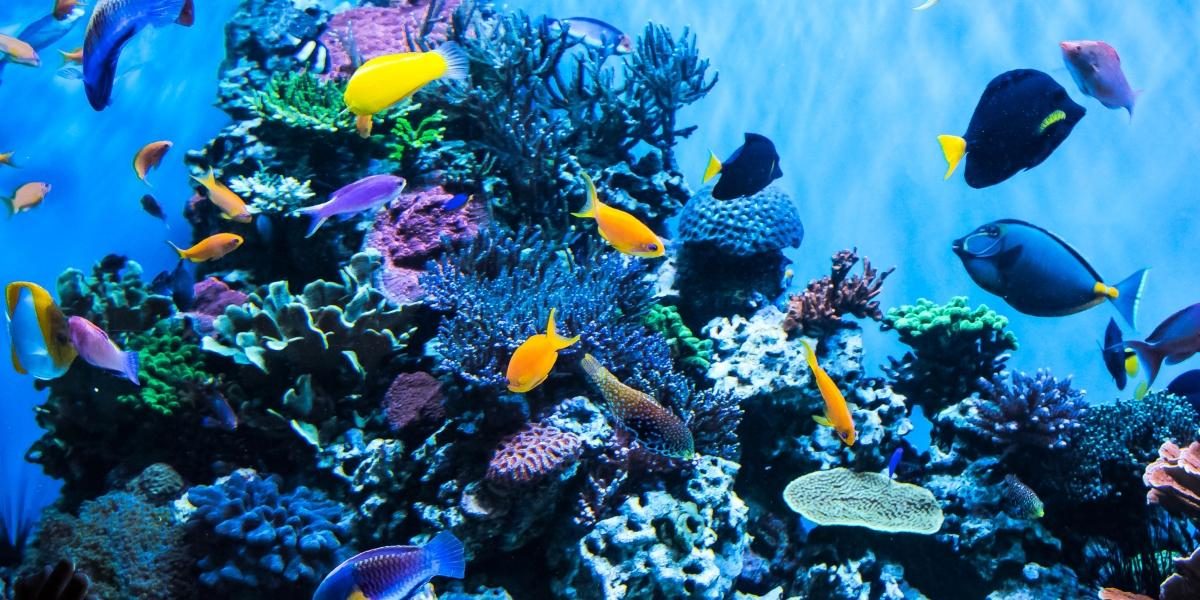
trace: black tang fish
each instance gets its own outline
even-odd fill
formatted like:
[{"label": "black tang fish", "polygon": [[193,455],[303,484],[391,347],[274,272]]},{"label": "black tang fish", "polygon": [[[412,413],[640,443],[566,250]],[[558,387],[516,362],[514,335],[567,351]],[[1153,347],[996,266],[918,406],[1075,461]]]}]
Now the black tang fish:
[{"label": "black tang fish", "polygon": [[727,200],[756,194],[782,175],[779,165],[779,156],[772,141],[762,135],[745,132],[743,144],[723,163],[711,152],[703,179],[705,183],[720,172],[720,177],[712,191],[712,197],[721,200]]},{"label": "black tang fish", "polygon": [[1043,72],[1029,69],[1007,71],[993,79],[987,86],[974,111],[965,136],[942,135],[938,137],[948,165],[945,178],[949,178],[964,155],[968,156],[964,179],[972,188],[982,188],[997,184],[1024,170],[1032,168],[1043,162],[1067,137],[1087,111],[1072,100],[1064,88]]}]

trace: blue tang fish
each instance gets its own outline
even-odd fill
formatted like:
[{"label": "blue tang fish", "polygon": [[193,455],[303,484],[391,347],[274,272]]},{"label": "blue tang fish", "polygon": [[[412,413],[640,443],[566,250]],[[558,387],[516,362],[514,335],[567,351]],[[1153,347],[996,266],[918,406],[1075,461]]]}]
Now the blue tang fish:
[{"label": "blue tang fish", "polygon": [[313,596],[313,600],[406,600],[436,576],[461,579],[465,572],[464,546],[454,535],[445,531],[435,535],[425,546],[388,546],[366,551],[345,561],[326,576]]},{"label": "blue tang fish", "polygon": [[69,368],[77,354],[71,340],[67,319],[44,288],[30,282],[12,282],[6,288],[7,313],[13,364],[17,373],[33,375],[37,379],[49,380],[62,376]]},{"label": "blue tang fish", "polygon": [[124,45],[146,26],[160,27],[173,23],[190,26],[194,19],[193,0],[98,0],[88,24],[84,40],[82,70],[86,94],[90,104],[97,111],[102,111],[110,102],[119,57]]},{"label": "blue tang fish", "polygon": [[948,164],[945,179],[949,178],[965,154],[967,158],[965,180],[972,188],[983,188],[997,184],[1024,170],[1030,169],[1042,163],[1065,139],[1086,113],[1085,109],[1071,99],[1065,89],[1046,73],[1029,69],[1007,71],[993,79],[987,86],[976,107],[964,136],[940,135],[938,139]]},{"label": "blue tang fish", "polygon": [[1148,383],[1152,384],[1164,362],[1168,364],[1175,364],[1183,361],[1200,351],[1200,302],[1187,307],[1173,314],[1159,324],[1144,341],[1125,341],[1123,346],[1133,350],[1147,370]]},{"label": "blue tang fish", "polygon": [[1078,252],[1057,236],[1037,226],[1016,219],[1003,219],[984,225],[954,242],[952,248],[962,261],[970,277],[982,288],[1003,298],[1010,306],[1023,313],[1035,316],[1062,316],[1081,312],[1109,300],[1131,325],[1135,325],[1136,310],[1147,271],[1143,268],[1115,286],[1110,286]]}]

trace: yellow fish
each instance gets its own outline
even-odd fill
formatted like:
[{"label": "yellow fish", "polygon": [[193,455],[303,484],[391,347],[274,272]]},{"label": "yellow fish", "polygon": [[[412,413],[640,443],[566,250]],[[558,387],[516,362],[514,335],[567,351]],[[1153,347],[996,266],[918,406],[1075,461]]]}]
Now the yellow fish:
[{"label": "yellow fish", "polygon": [[6,288],[6,301],[12,360],[15,370],[22,374],[30,374],[39,379],[47,380],[59,377],[67,371],[77,354],[71,342],[66,318],[45,289],[35,284],[27,282],[12,282]]},{"label": "yellow fish", "polygon": [[605,205],[599,201],[594,183],[586,173],[582,175],[587,183],[588,195],[587,202],[581,211],[570,213],[576,217],[596,219],[598,233],[615,248],[622,253],[645,258],[653,258],[663,256],[665,247],[661,239],[633,215],[619,209]]},{"label": "yellow fish", "polygon": [[409,97],[422,87],[438,79],[466,79],[469,74],[469,57],[457,43],[447,42],[430,52],[415,52],[384,55],[371,59],[360,66],[349,80],[344,95],[344,101],[349,110],[357,116],[356,127],[360,136],[366,138],[370,136],[372,125],[372,116]]},{"label": "yellow fish", "polygon": [[253,212],[239,196],[215,178],[214,173],[211,168],[204,178],[191,177],[207,189],[209,199],[222,211],[221,218],[247,224],[253,220]]},{"label": "yellow fish", "polygon": [[11,62],[27,66],[40,67],[41,64],[39,56],[31,45],[17,38],[8,35],[0,34],[0,54],[6,55]]},{"label": "yellow fish", "polygon": [[27,211],[41,204],[51,188],[51,184],[40,182],[31,182],[23,185],[18,188],[10,198],[3,198],[10,208],[10,215],[15,215],[19,213]]},{"label": "yellow fish", "polygon": [[[166,154],[173,145],[171,141],[156,141],[145,145],[136,153],[133,162],[133,168],[138,178],[144,183],[151,185],[146,180],[147,173],[151,170],[157,168]],[[197,180],[210,189],[209,184],[202,180]],[[211,182],[215,183],[215,177],[213,177]],[[210,177],[213,175],[210,170]]]},{"label": "yellow fish", "polygon": [[819,390],[825,404],[825,411],[824,416],[813,416],[814,420],[821,425],[834,428],[839,438],[848,446],[853,446],[856,438],[856,433],[850,410],[844,397],[834,382],[818,363],[814,352],[806,341],[800,340],[806,352],[808,365],[812,371]]},{"label": "yellow fish", "polygon": [[69,52],[60,50],[59,51],[63,60],[63,65],[72,64],[82,64],[83,58],[83,49],[81,47]]},{"label": "yellow fish", "polygon": [[227,233],[218,233],[204,239],[187,249],[182,249],[171,242],[167,242],[177,253],[180,259],[185,259],[194,262],[203,262],[219,259],[240,247],[245,240],[239,235]]},{"label": "yellow fish", "polygon": [[516,349],[509,362],[506,375],[509,391],[521,393],[528,392],[546,380],[556,361],[558,351],[579,342],[580,336],[565,338],[557,333],[554,319],[555,309],[551,309],[546,333],[532,335]]},{"label": "yellow fish", "polygon": [[14,163],[12,158],[15,152],[8,152],[6,153],[0,153],[0,165],[6,165],[12,167],[16,166]]}]

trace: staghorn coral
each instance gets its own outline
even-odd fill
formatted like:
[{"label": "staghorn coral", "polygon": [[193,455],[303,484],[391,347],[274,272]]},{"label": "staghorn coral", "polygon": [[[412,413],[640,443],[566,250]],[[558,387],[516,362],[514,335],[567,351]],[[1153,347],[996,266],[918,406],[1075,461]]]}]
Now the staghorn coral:
[{"label": "staghorn coral", "polygon": [[1084,426],[1081,420],[1087,409],[1084,391],[1072,388],[1070,376],[1063,380],[1055,379],[1047,370],[1038,370],[1034,376],[1006,371],[978,383],[983,394],[962,401],[955,409],[965,412],[968,426],[980,435],[1001,446],[1025,445],[1054,450],[1068,447]]},{"label": "staghorn coral", "polygon": [[926,299],[919,299],[916,304],[889,309],[885,315],[883,329],[898,331],[901,341],[914,349],[899,359],[889,358],[890,365],[883,368],[892,378],[897,391],[914,400],[929,414],[970,395],[976,388],[980,379],[988,379],[1002,370],[1009,352],[1017,349],[1017,337],[1006,329],[1008,320],[983,304],[974,309],[969,308],[966,297],[954,297],[948,304],[940,305]]},{"label": "staghorn coral", "polygon": [[809,337],[822,337],[835,330],[848,326],[842,315],[851,315],[860,319],[882,320],[883,315],[875,298],[881,292],[882,284],[895,269],[894,267],[881,273],[872,268],[869,259],[862,258],[862,274],[850,276],[850,271],[860,260],[855,249],[838,251],[832,257],[831,275],[810,281],[806,290],[791,297],[788,302],[787,316],[783,324],[784,329],[790,333],[798,331]]},{"label": "staghorn coral", "polygon": [[530,423],[515,433],[503,439],[490,460],[486,476],[487,481],[496,488],[511,489],[536,484],[550,476],[571,466],[578,458],[581,452],[581,442],[575,435],[541,423]]},{"label": "staghorn coral", "polygon": [[90,277],[77,269],[67,269],[57,277],[57,291],[60,307],[66,315],[84,317],[108,332],[135,331],[146,330],[161,319],[170,315],[175,308],[169,297],[154,295],[142,278],[143,270],[139,264],[119,256],[111,255],[94,264]]},{"label": "staghorn coral", "polygon": [[679,314],[677,307],[659,304],[655,304],[650,307],[644,318],[644,322],[649,329],[664,336],[670,346],[673,359],[684,368],[702,373],[707,371],[713,359],[713,341],[696,337],[683,321]]},{"label": "staghorn coral", "polygon": [[398,374],[384,395],[382,402],[388,424],[393,431],[400,431],[417,424],[438,424],[445,416],[441,383],[431,375],[424,372]]},{"label": "staghorn coral", "polygon": [[1142,479],[1144,484],[1150,488],[1147,494],[1147,502],[1151,504],[1160,504],[1175,513],[1184,515],[1194,519],[1200,519],[1200,442],[1194,442],[1183,448],[1167,440],[1159,447],[1159,458],[1146,466]]},{"label": "staghorn coral", "polygon": [[260,170],[251,177],[237,176],[230,179],[229,188],[250,202],[253,209],[261,213],[280,215],[286,215],[308,203],[316,194],[311,190],[309,181],[299,181],[291,177]]},{"label": "staghorn coral", "polygon": [[857,473],[840,467],[835,469],[810,473],[793,480],[784,490],[783,497],[789,508],[819,525],[845,525],[866,527],[877,531],[931,534],[940,530],[944,514],[930,490],[912,484],[897,482],[880,473]]}]

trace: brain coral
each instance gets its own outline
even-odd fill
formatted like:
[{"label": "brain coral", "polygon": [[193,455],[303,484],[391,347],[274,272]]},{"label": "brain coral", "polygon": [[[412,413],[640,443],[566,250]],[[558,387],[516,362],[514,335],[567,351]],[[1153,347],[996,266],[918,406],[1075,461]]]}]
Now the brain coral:
[{"label": "brain coral", "polygon": [[689,201],[681,213],[679,235],[684,243],[707,243],[715,245],[719,250],[738,256],[745,256],[799,246],[803,238],[803,226],[790,196],[775,186],[770,186],[755,195],[727,200],[717,200],[712,197],[710,188],[704,189]]},{"label": "brain coral", "polygon": [[783,491],[784,500],[791,509],[819,525],[845,525],[866,527],[878,531],[932,534],[939,530],[943,521],[943,513],[932,493],[920,486],[892,481],[887,475],[871,472],[857,473],[844,468],[809,473],[794,480]]},{"label": "brain coral", "polygon": [[491,459],[487,473],[487,480],[498,485],[532,484],[573,464],[581,453],[581,442],[575,435],[541,423],[531,423],[502,441]]}]

